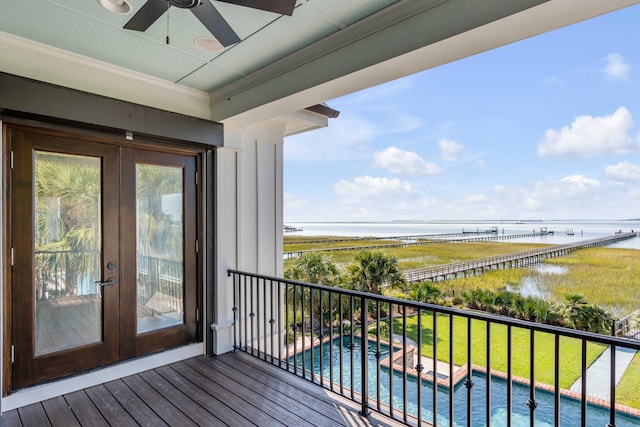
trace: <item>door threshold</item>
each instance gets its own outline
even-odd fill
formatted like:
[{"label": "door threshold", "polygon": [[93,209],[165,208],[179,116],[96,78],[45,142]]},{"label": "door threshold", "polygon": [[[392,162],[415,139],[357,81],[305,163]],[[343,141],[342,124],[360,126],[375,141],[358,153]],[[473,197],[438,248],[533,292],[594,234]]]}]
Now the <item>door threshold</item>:
[{"label": "door threshold", "polygon": [[16,391],[10,395],[2,398],[0,403],[1,413],[83,389],[108,382],[190,358],[204,354],[204,348],[203,343],[196,343],[115,364],[71,377],[45,383]]}]

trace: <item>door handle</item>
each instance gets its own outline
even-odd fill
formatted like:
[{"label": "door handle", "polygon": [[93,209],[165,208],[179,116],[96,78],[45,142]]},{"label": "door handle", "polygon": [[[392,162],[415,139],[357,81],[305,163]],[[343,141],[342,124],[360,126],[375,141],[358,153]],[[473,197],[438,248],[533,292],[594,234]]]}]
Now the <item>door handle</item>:
[{"label": "door handle", "polygon": [[101,287],[114,285],[116,282],[114,278],[112,277],[110,277],[106,282],[96,281],[94,283],[99,286],[101,286]]}]

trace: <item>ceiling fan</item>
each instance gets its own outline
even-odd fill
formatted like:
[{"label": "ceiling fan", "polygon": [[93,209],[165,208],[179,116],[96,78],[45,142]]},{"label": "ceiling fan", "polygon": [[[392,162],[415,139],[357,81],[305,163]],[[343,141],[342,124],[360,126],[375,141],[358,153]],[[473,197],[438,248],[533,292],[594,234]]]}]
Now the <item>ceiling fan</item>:
[{"label": "ceiling fan", "polygon": [[[148,0],[125,25],[125,29],[140,31],[145,31],[172,6],[184,9],[189,9],[221,44],[226,47],[240,41],[239,37],[209,0]],[[290,16],[292,15],[296,0],[218,0],[228,3],[267,11]]]}]

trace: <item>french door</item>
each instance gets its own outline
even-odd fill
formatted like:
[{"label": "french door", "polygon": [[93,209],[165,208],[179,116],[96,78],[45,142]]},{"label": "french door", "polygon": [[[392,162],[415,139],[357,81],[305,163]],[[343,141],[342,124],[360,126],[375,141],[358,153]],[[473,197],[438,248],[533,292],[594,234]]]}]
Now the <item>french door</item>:
[{"label": "french door", "polygon": [[126,147],[69,134],[41,132],[37,130],[14,128],[9,134],[12,162],[10,187],[11,231],[11,323],[13,351],[12,388],[16,389],[130,358],[197,341],[198,286],[197,235],[197,156]]}]

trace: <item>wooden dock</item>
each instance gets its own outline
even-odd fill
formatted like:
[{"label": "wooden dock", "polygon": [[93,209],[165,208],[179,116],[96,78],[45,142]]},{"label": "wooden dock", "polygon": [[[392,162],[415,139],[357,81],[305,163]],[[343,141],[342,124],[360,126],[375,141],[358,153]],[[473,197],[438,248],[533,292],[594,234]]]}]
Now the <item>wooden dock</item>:
[{"label": "wooden dock", "polygon": [[636,237],[638,233],[632,232],[618,234],[606,237],[547,247],[476,259],[460,262],[406,271],[405,276],[408,282],[433,281],[438,281],[461,277],[472,276],[489,270],[515,268],[538,263],[548,258],[563,256],[574,250],[598,246],[605,246],[611,243]]},{"label": "wooden dock", "polygon": [[364,250],[374,250],[405,247],[418,246],[432,243],[453,242],[461,243],[468,242],[498,240],[508,240],[524,238],[538,237],[544,235],[538,232],[502,235],[494,233],[490,231],[484,232],[471,232],[440,234],[386,237],[361,238],[343,239],[319,240],[314,240],[299,242],[290,242],[299,244],[310,243],[334,243],[348,241],[377,240],[393,242],[373,245],[352,246],[314,249],[284,252],[284,259],[296,258],[306,253],[319,252],[353,251]]}]

